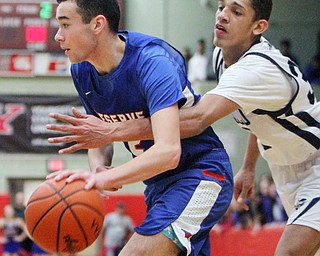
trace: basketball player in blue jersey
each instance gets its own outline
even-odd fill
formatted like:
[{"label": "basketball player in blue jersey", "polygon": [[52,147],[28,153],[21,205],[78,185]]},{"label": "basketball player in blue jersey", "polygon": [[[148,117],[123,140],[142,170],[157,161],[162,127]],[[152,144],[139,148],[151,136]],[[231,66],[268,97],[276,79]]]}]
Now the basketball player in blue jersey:
[{"label": "basketball player in blue jersey", "polygon": [[199,100],[199,96],[194,93],[187,78],[185,62],[181,54],[169,44],[158,38],[127,31],[118,31],[120,12],[117,0],[59,0],[56,15],[59,27],[55,37],[72,63],[71,72],[74,84],[87,114],[103,121],[105,125],[129,120],[151,118],[153,140],[132,141],[126,140],[125,145],[135,158],[115,168],[106,167],[112,163],[106,161],[103,155],[104,145],[90,148],[88,154],[92,172],[76,170],[62,171],[49,176],[58,180],[68,176],[67,183],[79,179],[86,180],[86,189],[95,188],[101,190],[117,190],[126,184],[142,181],[146,184],[145,199],[147,206],[147,216],[141,225],[135,229],[135,233],[121,252],[120,256],[146,255],[150,256],[165,255],[210,255],[209,231],[220,219],[228,208],[233,192],[233,180],[231,167],[228,156],[221,142],[210,127],[195,137],[181,140],[179,128],[179,108],[189,108]]},{"label": "basketball player in blue jersey", "polygon": [[[293,61],[285,57],[261,35],[268,29],[268,22],[272,8],[272,0],[220,0],[217,8],[214,41],[215,46],[213,63],[218,79],[218,86],[204,96],[194,107],[180,111],[181,129],[182,137],[198,134],[217,120],[232,113],[236,122],[249,133],[248,145],[243,164],[235,178],[235,199],[245,210],[249,207],[243,202],[253,194],[256,162],[260,153],[269,164],[280,197],[289,217],[286,227],[275,252],[276,256],[320,255],[320,150],[320,103],[316,101],[311,87]],[[90,148],[93,144],[106,143],[123,139],[151,138],[150,125],[147,119],[102,126],[101,121],[81,114],[74,109],[74,117],[55,114],[51,116],[74,126],[50,127],[54,130],[69,132],[74,135],[50,139],[52,143],[67,142],[77,142],[71,147],[63,149],[60,153],[68,153],[83,148]],[[87,125],[97,131],[89,137],[85,134]]]}]

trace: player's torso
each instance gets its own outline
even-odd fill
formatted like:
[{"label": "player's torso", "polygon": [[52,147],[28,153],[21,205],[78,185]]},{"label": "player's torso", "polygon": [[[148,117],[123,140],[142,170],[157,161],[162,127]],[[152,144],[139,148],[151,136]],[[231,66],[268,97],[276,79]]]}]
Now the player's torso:
[{"label": "player's torso", "polygon": [[[138,78],[133,76],[132,71],[123,69],[122,71],[115,75],[107,76],[92,75],[91,82],[86,84],[87,87],[85,95],[85,100],[90,103],[91,106],[97,115],[106,122],[111,123],[121,122],[133,119],[138,119],[145,118],[150,116],[146,99],[142,93]],[[96,72],[93,69],[91,74]]]},{"label": "player's torso", "polygon": [[[282,55],[274,49],[266,46],[259,47],[254,47],[245,54],[244,58],[250,57],[250,55],[259,56],[269,61],[285,75],[289,81],[287,85],[291,87],[292,95],[287,100],[283,107],[275,110],[257,109],[247,114],[241,109],[237,110],[233,114],[234,119],[241,128],[251,132],[257,136],[259,148],[262,155],[269,163],[280,165],[288,165],[302,162],[319,149],[320,145],[320,124],[320,104],[316,102],[312,89],[309,83],[305,81],[302,74],[296,65],[290,60]],[[270,85],[270,90],[269,95],[265,95],[266,100],[275,93]],[[264,74],[261,78],[268,84],[268,74]]]},{"label": "player's torso", "polygon": [[[124,122],[130,120],[146,118],[150,117],[150,113],[146,96],[143,91],[143,86],[139,77],[136,72],[136,65],[134,60],[129,58],[129,62],[121,63],[122,67],[118,68],[112,73],[107,75],[101,76],[97,73],[93,67],[91,66],[87,76],[82,79],[87,80],[81,84],[81,90],[83,91],[82,98],[91,109],[91,114],[94,114],[104,121],[108,123]],[[124,143],[127,149],[134,155],[138,155],[153,145],[153,141],[145,141],[141,142],[136,142]]]},{"label": "player's torso", "polygon": [[[84,66],[79,73],[81,83],[79,83],[77,89],[88,113],[95,114],[105,121],[111,123],[150,117],[157,109],[161,109],[176,103],[182,108],[192,106],[199,100],[200,96],[195,94],[189,83],[185,72],[184,59],[176,51],[160,41],[161,46],[165,49],[163,54],[173,63],[172,72],[168,74],[159,69],[154,72],[154,65],[150,68],[145,68],[153,57],[147,54],[154,54],[153,51],[146,51],[145,62],[141,61],[141,55],[137,54],[137,48],[126,49],[126,55],[116,70],[108,75],[100,76],[90,64],[83,64]],[[211,128],[208,128],[205,132],[195,137],[188,139],[182,140],[182,150],[183,154],[181,163],[192,158],[207,152],[211,152],[215,148],[223,148],[222,144]],[[133,141],[125,144],[126,147],[135,157],[142,153],[153,145],[154,141],[148,140],[146,141]],[[179,171],[183,171],[187,166],[185,164],[178,167]],[[164,69],[163,63],[157,63],[156,68],[158,64]],[[162,78],[158,78],[160,73],[162,73]],[[163,52],[162,48],[159,52]]]}]

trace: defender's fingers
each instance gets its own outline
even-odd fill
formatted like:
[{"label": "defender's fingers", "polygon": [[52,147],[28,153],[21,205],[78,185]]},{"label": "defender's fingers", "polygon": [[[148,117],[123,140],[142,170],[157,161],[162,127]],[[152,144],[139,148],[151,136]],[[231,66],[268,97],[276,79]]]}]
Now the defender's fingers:
[{"label": "defender's fingers", "polygon": [[72,135],[68,136],[64,136],[58,137],[48,138],[48,142],[53,144],[60,143],[67,143],[76,142],[78,138],[78,136],[75,136]]},{"label": "defender's fingers", "polygon": [[74,116],[74,117],[79,118],[85,118],[86,116],[87,115],[83,114],[80,112],[74,107],[72,107],[72,112]]},{"label": "defender's fingers", "polygon": [[74,127],[76,126],[68,125],[61,125],[51,124],[47,124],[46,127],[46,129],[50,130],[63,132],[66,133],[73,133],[77,131],[78,130]]},{"label": "defender's fingers", "polygon": [[74,125],[76,124],[78,119],[74,117],[67,115],[56,113],[49,113],[49,117],[50,117],[59,121],[60,121]]},{"label": "defender's fingers", "polygon": [[57,152],[60,154],[66,154],[73,153],[84,148],[79,144],[74,144],[76,145],[73,145],[69,147],[61,149]]}]

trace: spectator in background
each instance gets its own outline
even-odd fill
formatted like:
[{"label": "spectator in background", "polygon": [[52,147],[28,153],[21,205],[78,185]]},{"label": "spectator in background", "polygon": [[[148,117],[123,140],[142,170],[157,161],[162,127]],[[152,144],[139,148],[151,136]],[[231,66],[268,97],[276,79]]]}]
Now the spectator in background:
[{"label": "spectator in background", "polygon": [[273,213],[273,209],[274,199],[271,195],[270,192],[270,187],[272,182],[272,178],[266,174],[262,174],[260,178],[258,189],[258,192],[256,196],[257,203],[257,207],[259,215],[261,225],[266,225],[264,224],[270,223],[274,221]]},{"label": "spectator in background", "polygon": [[281,40],[280,45],[280,50],[283,55],[290,58],[293,61],[298,65],[299,65],[299,62],[297,58],[292,52],[292,48],[291,48],[292,46],[291,41],[289,39],[285,38],[286,39]]},{"label": "spectator in background", "polygon": [[259,221],[261,225],[284,222],[288,219],[284,209],[283,205],[276,190],[274,182],[271,176],[266,174],[261,174],[258,187],[258,191],[255,197],[255,200],[257,212],[257,216],[259,216]]},{"label": "spectator in background", "polygon": [[253,226],[254,212],[253,214],[251,200],[247,200],[246,202],[250,207],[251,208],[247,211],[246,211],[239,207],[236,207],[233,212],[232,215],[233,222],[235,227],[239,227],[242,229],[251,229]]},{"label": "spectator in background", "polygon": [[255,230],[266,224],[272,224],[283,223],[287,221],[287,215],[278,194],[274,183],[272,177],[266,174],[262,174],[258,183],[258,190],[256,194],[249,199],[246,200],[246,204],[250,207],[248,211],[243,210],[233,199],[228,210],[217,226],[213,229],[218,233],[221,233],[227,231],[232,227],[244,229],[253,229]]},{"label": "spectator in background", "polygon": [[24,203],[24,196],[23,192],[20,191],[15,194],[14,201],[14,205],[15,215],[20,218],[24,219],[25,206]]},{"label": "spectator in background", "polygon": [[[49,254],[40,248],[39,248],[37,244],[31,240],[28,236],[24,236],[26,237],[21,241],[19,250],[18,255],[21,256],[44,256],[49,255]],[[19,218],[21,218],[24,222],[25,216],[25,209],[24,198],[25,200],[24,194],[21,190],[15,194],[14,201],[14,207],[15,215]],[[18,232],[22,232],[22,230],[18,230]]]},{"label": "spectator in background", "polygon": [[207,73],[208,57],[206,54],[206,49],[205,40],[203,39],[199,39],[196,46],[196,50],[194,54],[190,59],[188,63],[188,78],[192,85],[193,84],[200,81],[205,81],[207,78]]},{"label": "spectator in background", "polygon": [[[14,207],[15,215],[19,218],[23,219],[24,222],[25,217],[25,213],[24,215],[25,210],[24,197],[24,193],[21,191],[20,191],[16,193],[14,197]],[[19,255],[26,256],[31,255],[32,244],[34,243],[32,241],[27,235],[24,240],[20,243]],[[22,230],[19,230],[19,232],[22,232]]]},{"label": "spectator in background", "polygon": [[305,76],[308,81],[309,81],[311,85],[320,86],[320,53],[319,53],[314,56],[313,57],[311,61],[306,67],[304,71]]},{"label": "spectator in background", "polygon": [[106,252],[105,256],[117,256],[128,240],[133,233],[134,226],[131,218],[125,214],[125,205],[123,202],[119,202],[116,207],[115,211],[106,215],[104,221],[102,232],[104,239],[104,244]]},{"label": "spectator in background", "polygon": [[213,34],[212,39],[211,43],[212,42],[211,44],[210,42],[210,47],[208,56],[207,73],[207,80],[212,81],[217,79],[215,72],[213,68],[213,55],[214,49],[215,47],[213,43],[214,36]]},{"label": "spectator in background", "polygon": [[182,53],[184,57],[187,64],[188,64],[189,61],[192,56],[192,55],[191,51],[189,47],[184,47],[182,51]]},{"label": "spectator in background", "polygon": [[[27,236],[26,232],[25,231],[25,225],[23,219],[17,217],[16,218],[14,209],[12,205],[6,205],[4,208],[4,217],[0,219],[0,230],[2,230],[3,234],[0,238],[0,243],[3,244],[3,251],[2,255],[5,256],[19,256],[18,252],[20,247],[20,242],[24,240]],[[18,231],[21,230],[21,232]]]}]

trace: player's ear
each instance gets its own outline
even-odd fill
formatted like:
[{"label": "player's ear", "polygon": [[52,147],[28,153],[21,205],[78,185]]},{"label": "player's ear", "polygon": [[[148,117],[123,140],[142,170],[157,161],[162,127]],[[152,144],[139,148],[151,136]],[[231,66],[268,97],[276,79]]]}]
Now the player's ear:
[{"label": "player's ear", "polygon": [[107,21],[105,17],[103,15],[99,15],[97,16],[91,20],[91,25],[92,29],[96,32],[98,32],[102,31],[105,26],[107,25]]},{"label": "player's ear", "polygon": [[268,28],[269,24],[267,20],[263,19],[261,19],[257,21],[256,20],[255,25],[253,29],[253,33],[256,35],[260,35],[265,32]]}]

